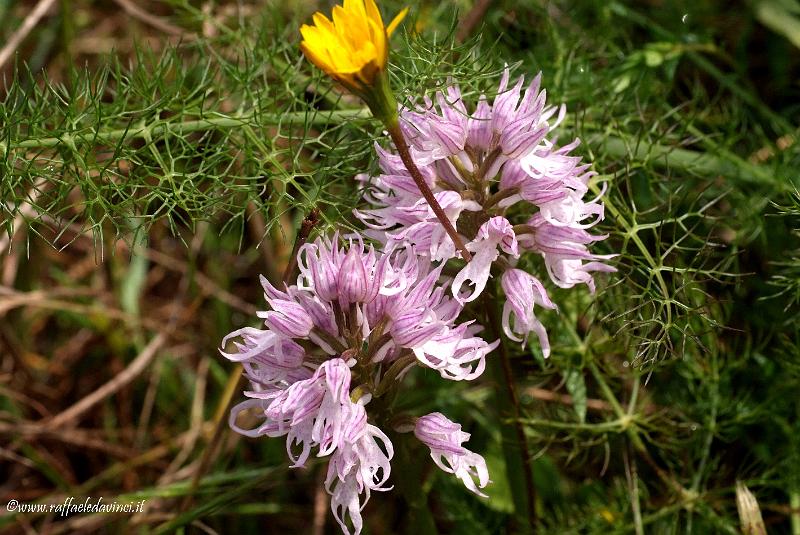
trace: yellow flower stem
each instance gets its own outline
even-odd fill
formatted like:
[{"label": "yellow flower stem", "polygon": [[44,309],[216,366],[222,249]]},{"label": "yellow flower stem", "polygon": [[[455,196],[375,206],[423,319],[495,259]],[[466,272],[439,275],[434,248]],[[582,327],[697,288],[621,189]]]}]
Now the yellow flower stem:
[{"label": "yellow flower stem", "polygon": [[411,156],[410,149],[400,128],[397,116],[396,115],[385,123],[389,133],[406,168],[409,172],[423,196],[436,215],[465,261],[469,262],[472,258],[470,253],[466,248],[463,242],[450,221],[447,217],[413,160]]},{"label": "yellow flower stem", "polygon": [[368,86],[363,86],[351,90],[356,94],[365,102],[370,109],[374,117],[378,119],[387,126],[398,122],[397,103],[393,94],[387,72],[381,70],[375,78],[374,85]]}]

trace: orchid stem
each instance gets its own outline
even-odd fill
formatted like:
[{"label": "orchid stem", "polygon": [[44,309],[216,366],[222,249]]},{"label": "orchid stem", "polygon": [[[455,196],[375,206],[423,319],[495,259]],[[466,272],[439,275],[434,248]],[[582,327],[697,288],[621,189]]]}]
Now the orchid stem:
[{"label": "orchid stem", "polygon": [[281,281],[288,285],[295,274],[297,267],[297,255],[300,249],[306,242],[312,230],[319,222],[319,210],[313,207],[301,223],[301,227],[298,232],[287,264]]},{"label": "orchid stem", "polygon": [[436,535],[440,532],[437,528],[428,500],[428,492],[426,488],[427,473],[430,469],[431,464],[419,462],[409,449],[410,444],[407,438],[392,434],[391,439],[396,446],[395,451],[396,459],[403,470],[393,471],[392,476],[405,501],[409,512],[405,515],[406,532],[418,535]]},{"label": "orchid stem", "polygon": [[410,149],[400,128],[396,117],[393,121],[387,122],[386,126],[389,133],[406,168],[415,182],[418,188],[438,219],[461,254],[462,258],[468,262],[471,260],[471,254],[466,248],[463,242],[429,187],[418,168],[412,159]]},{"label": "orchid stem", "polygon": [[[537,522],[536,505],[536,492],[530,448],[521,417],[520,403],[515,387],[514,378],[509,357],[502,334],[497,306],[497,288],[493,284],[490,292],[486,292],[483,297],[486,310],[491,338],[500,338],[499,358],[495,357],[493,361],[495,380],[504,384],[495,391],[500,412],[510,412],[510,414],[501,414],[501,417],[511,416],[513,420],[513,431],[504,428],[503,437],[503,447],[508,478],[514,494],[515,506],[520,516],[527,516],[530,531],[535,531]],[[523,486],[519,479],[520,471],[524,482],[524,488],[513,488]],[[517,448],[512,447],[513,441],[517,441]]]}]

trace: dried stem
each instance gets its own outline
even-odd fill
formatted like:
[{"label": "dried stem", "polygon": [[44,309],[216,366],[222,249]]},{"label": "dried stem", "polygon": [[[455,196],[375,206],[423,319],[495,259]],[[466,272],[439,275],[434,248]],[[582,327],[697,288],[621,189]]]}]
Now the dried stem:
[{"label": "dried stem", "polygon": [[131,0],[114,0],[126,13],[132,17],[140,20],[158,30],[167,34],[180,37],[185,41],[191,41],[197,39],[197,35],[186,31],[179,27],[173,25],[162,18],[151,14],[145,9],[137,5],[137,3]]},{"label": "dried stem", "polygon": [[167,340],[167,335],[162,332],[155,336],[128,367],[105,384],[50,420],[47,424],[54,428],[61,426],[77,418],[98,403],[102,401],[125,386],[138,376],[149,364]]},{"label": "dried stem", "polygon": [[477,26],[485,20],[486,14],[493,0],[477,0],[470,10],[462,20],[457,31],[456,36],[457,41],[460,43],[464,42],[472,33]]},{"label": "dried stem", "polygon": [[22,24],[10,38],[0,52],[0,67],[2,67],[13,55],[19,46],[49,9],[55,4],[55,0],[40,0],[34,8],[27,15]]}]

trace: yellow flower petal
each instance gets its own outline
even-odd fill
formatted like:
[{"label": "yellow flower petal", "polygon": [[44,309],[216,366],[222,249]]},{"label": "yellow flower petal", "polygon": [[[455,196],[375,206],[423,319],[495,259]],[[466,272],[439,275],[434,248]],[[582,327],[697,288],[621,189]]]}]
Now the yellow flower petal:
[{"label": "yellow flower petal", "polygon": [[367,16],[373,21],[380,27],[383,28],[383,23],[381,15],[377,5],[374,0],[366,0],[365,4]]},{"label": "yellow flower petal", "polygon": [[385,68],[388,55],[388,50],[386,41],[387,37],[382,26],[378,26],[376,22],[372,20],[369,20],[373,36],[373,42],[375,53],[375,59],[378,66],[381,70]]},{"label": "yellow flower petal", "polygon": [[301,49],[311,62],[338,81],[353,89],[359,88],[349,85],[359,80],[358,85],[373,85],[376,77],[386,68],[388,53],[387,38],[396,28],[408,12],[408,7],[400,12],[392,21],[388,28],[384,26],[381,15],[375,0],[344,0],[342,5],[333,6],[331,20],[319,12],[312,15],[314,26],[302,25],[300,31],[303,38]]},{"label": "yellow flower petal", "polygon": [[409,9],[410,8],[406,7],[393,19],[387,28],[387,35],[391,35],[393,32],[408,13]]},{"label": "yellow flower petal", "polygon": [[313,21],[315,25],[322,30],[327,31],[334,35],[335,29],[333,22],[330,20],[323,14],[317,11],[313,16]]}]

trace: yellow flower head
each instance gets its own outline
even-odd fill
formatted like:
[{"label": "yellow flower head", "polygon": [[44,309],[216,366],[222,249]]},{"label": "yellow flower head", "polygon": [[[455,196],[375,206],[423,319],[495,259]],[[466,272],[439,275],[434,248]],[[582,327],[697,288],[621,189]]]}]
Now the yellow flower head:
[{"label": "yellow flower head", "polygon": [[388,58],[388,38],[407,13],[408,7],[400,12],[385,28],[380,13],[374,0],[344,0],[344,5],[333,7],[332,21],[320,12],[313,14],[314,26],[303,25],[300,30],[303,38],[301,49],[308,59],[327,74],[350,90],[360,94],[375,84],[376,80],[385,69]]}]

